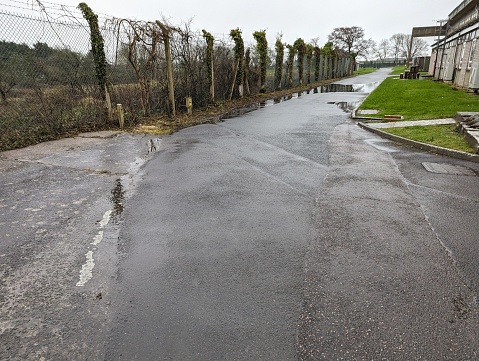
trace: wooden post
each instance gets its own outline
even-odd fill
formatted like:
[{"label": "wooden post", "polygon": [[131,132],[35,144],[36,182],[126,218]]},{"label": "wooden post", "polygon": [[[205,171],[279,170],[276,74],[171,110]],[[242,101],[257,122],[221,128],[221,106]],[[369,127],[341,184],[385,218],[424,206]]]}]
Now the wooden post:
[{"label": "wooden post", "polygon": [[164,42],[165,46],[165,57],[167,65],[168,91],[169,89],[169,100],[172,118],[176,116],[175,100],[174,91],[174,86],[173,71],[171,55],[170,36],[170,32],[169,28],[158,21],[156,21],[157,25],[161,28]]},{"label": "wooden post", "polygon": [[165,39],[165,54],[167,65],[168,85],[169,95],[169,99],[173,118],[174,117],[176,116],[175,102],[174,91],[174,83],[173,76],[172,63],[171,56],[170,41],[169,34]]},{"label": "wooden post", "polygon": [[106,105],[108,113],[108,120],[111,121],[112,121],[112,107],[110,95],[108,89],[106,85],[104,86],[105,96]]},{"label": "wooden post", "polygon": [[192,107],[193,109],[192,98],[190,97],[186,97],[186,104],[187,110],[187,114],[190,115],[192,114]]},{"label": "wooden post", "polygon": [[211,77],[210,92],[210,98],[213,104],[214,102],[215,104],[215,95],[214,78],[215,80],[214,71],[214,60],[212,55],[211,59],[211,63],[209,64],[211,73]]},{"label": "wooden post", "polygon": [[323,66],[323,75],[324,75],[323,79],[327,80],[329,79],[328,74],[328,56],[325,55],[324,57]]},{"label": "wooden post", "polygon": [[238,59],[237,62],[234,74],[235,74],[234,77],[232,84],[231,90],[230,91],[229,100],[231,100],[233,95],[234,88],[236,83],[237,74],[239,65],[240,63],[240,59]]},{"label": "wooden post", "polygon": [[324,56],[321,54],[320,53],[319,60],[319,70],[318,81],[320,81],[324,80],[324,74],[323,70],[324,66]]},{"label": "wooden post", "polygon": [[124,111],[122,105],[123,104],[117,104],[117,109],[119,121],[120,130],[124,128]]}]

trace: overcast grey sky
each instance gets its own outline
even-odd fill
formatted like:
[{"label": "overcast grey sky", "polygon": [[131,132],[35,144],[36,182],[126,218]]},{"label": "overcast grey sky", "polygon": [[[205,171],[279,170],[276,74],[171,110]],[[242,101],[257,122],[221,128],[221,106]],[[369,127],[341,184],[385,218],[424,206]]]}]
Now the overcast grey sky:
[{"label": "overcast grey sky", "polygon": [[[223,0],[170,0],[166,1],[150,0],[117,1],[111,0],[86,0],[85,2],[96,12],[122,18],[135,18],[139,20],[155,20],[165,16],[175,26],[192,18],[192,30],[204,29],[214,34],[228,34],[231,29],[239,27],[243,32],[243,37],[246,42],[252,42],[252,32],[259,30],[266,30],[268,42],[273,45],[277,34],[282,33],[284,42],[291,43],[300,37],[309,42],[313,38],[319,38],[319,46],[326,44],[328,34],[336,27],[360,26],[364,29],[366,38],[371,38],[378,43],[382,39],[387,39],[397,32],[409,34],[413,26],[436,26],[436,20],[446,19],[453,9],[460,4],[462,0],[403,0],[399,1],[369,0],[317,0],[287,1],[243,0],[239,1]],[[79,0],[59,0],[51,3],[78,6]],[[11,0],[0,0],[0,8],[4,8],[1,4],[9,4]],[[26,0],[23,2],[32,4],[36,0]]]}]

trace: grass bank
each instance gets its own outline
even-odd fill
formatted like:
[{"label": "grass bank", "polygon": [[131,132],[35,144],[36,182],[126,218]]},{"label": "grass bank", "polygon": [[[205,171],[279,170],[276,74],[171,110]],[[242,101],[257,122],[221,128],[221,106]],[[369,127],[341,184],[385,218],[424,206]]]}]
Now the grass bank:
[{"label": "grass bank", "polygon": [[[370,117],[381,118],[387,115],[402,115],[404,120],[422,120],[448,118],[454,117],[457,112],[479,112],[479,96],[469,92],[429,78],[412,79],[408,80],[399,79],[399,76],[393,76],[384,80],[365,100],[358,110],[378,110],[377,114],[369,115]],[[382,130],[392,134],[420,142],[465,152],[474,153],[462,134],[458,132],[456,126],[452,125],[420,126],[387,128]],[[393,69],[392,75],[398,75],[406,70],[402,65]]]},{"label": "grass bank", "polygon": [[479,96],[473,93],[469,93],[462,89],[458,89],[446,84],[427,78],[408,80],[403,80],[396,77],[389,77],[382,82],[367,98],[361,105],[359,110],[379,110],[378,114],[372,115],[372,117],[383,117],[386,115],[402,115],[405,120],[422,120],[454,117],[457,112],[464,111],[479,112]]},{"label": "grass bank", "polygon": [[456,125],[453,124],[449,125],[418,126],[388,128],[380,129],[389,133],[420,142],[445,148],[457,150],[470,153],[475,153],[474,151],[465,140],[463,135],[458,132]]}]

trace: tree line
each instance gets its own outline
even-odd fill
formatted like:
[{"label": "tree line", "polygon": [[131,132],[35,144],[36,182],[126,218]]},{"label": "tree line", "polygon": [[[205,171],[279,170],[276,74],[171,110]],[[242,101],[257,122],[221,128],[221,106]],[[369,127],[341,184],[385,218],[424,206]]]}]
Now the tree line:
[{"label": "tree line", "polygon": [[379,60],[383,60],[390,57],[395,59],[402,58],[411,59],[418,56],[422,56],[426,54],[428,49],[428,43],[423,39],[414,37],[411,43],[411,34],[398,33],[393,35],[388,39],[382,39],[378,44],[372,39],[366,39],[364,29],[360,27],[355,26],[351,27],[343,27],[335,28],[328,36],[328,40],[332,43],[334,47],[342,50],[354,58],[360,57],[366,59],[375,58]]},{"label": "tree line", "polygon": [[[272,45],[268,43],[265,29],[252,33],[254,44],[245,44],[241,28],[232,29],[226,38],[216,38],[205,29],[200,32],[192,30],[189,22],[176,27],[165,20],[150,22],[127,19],[107,19],[100,25],[96,16],[86,4],[81,3],[82,13],[90,28],[91,48],[83,52],[71,50],[68,46],[50,47],[46,33],[43,41],[30,45],[0,40],[0,119],[3,125],[10,124],[16,128],[3,132],[6,137],[30,133],[33,141],[52,139],[52,134],[62,134],[78,130],[84,131],[111,126],[115,109],[112,104],[123,104],[126,125],[137,123],[146,117],[168,115],[174,117],[177,112],[187,112],[185,99],[193,99],[193,106],[197,108],[215,106],[227,100],[317,83],[322,81],[351,75],[358,57],[366,57],[374,42],[365,38],[363,29],[358,27],[335,28],[321,47],[317,38],[308,42],[299,37],[293,43],[285,43],[279,34]],[[105,55],[105,36],[107,35],[109,55]],[[20,124],[23,130],[17,130]]]},{"label": "tree line", "polygon": [[374,53],[379,60],[383,60],[390,57],[397,59],[401,57],[409,60],[419,56],[424,56],[427,52],[429,45],[423,38],[413,38],[411,43],[411,34],[398,33],[393,35],[388,39],[382,39],[374,49]]},{"label": "tree line", "polygon": [[[255,45],[245,46],[240,28],[232,29],[229,35],[234,45],[224,39],[216,39],[205,29],[200,37],[188,23],[181,26],[173,26],[165,22],[146,22],[127,19],[113,19],[102,29],[96,25],[98,21],[86,5],[81,5],[85,16],[93,27],[91,31],[91,50],[84,54],[65,48],[54,48],[45,43],[38,42],[31,46],[4,41],[0,41],[0,92],[5,103],[10,92],[15,97],[23,93],[22,88],[35,89],[35,95],[47,87],[63,86],[79,97],[90,93],[96,83],[99,96],[92,97],[105,100],[107,94],[112,103],[125,103],[128,115],[136,119],[159,112],[174,113],[176,108],[180,108],[186,97],[193,97],[196,108],[237,97],[283,89],[350,74],[354,65],[341,59],[350,57],[347,53],[329,42],[320,48],[315,40],[308,44],[300,37],[292,44],[285,44],[278,35],[273,49],[267,42],[266,31],[260,30],[253,33]],[[103,47],[102,32],[120,34],[114,61],[101,54]],[[167,60],[168,55],[172,64],[171,83],[168,79]],[[164,49],[168,40],[169,50]],[[125,86],[137,83],[137,87]]]}]

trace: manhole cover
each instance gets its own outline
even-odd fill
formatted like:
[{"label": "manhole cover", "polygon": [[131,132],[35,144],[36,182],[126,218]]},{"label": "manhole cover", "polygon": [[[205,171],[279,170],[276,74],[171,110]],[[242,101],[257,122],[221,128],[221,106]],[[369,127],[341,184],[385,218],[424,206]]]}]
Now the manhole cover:
[{"label": "manhole cover", "polygon": [[422,164],[426,170],[433,173],[442,174],[461,175],[470,176],[474,176],[477,174],[471,169],[463,166],[447,164],[448,163],[439,163],[423,162]]}]

